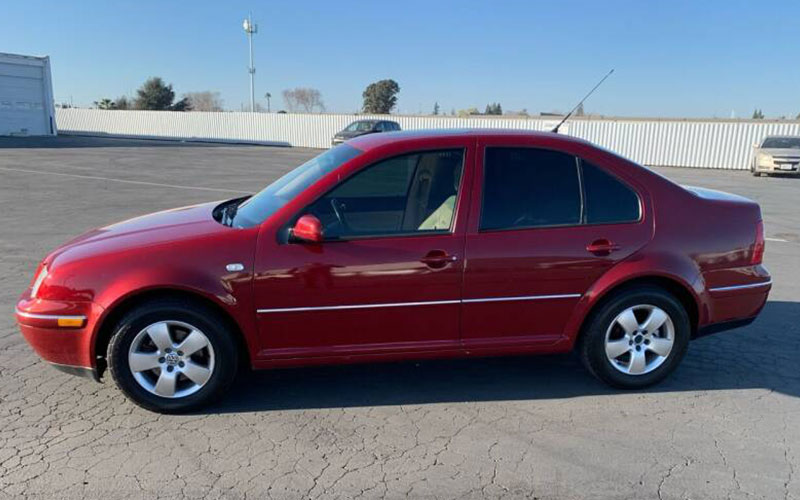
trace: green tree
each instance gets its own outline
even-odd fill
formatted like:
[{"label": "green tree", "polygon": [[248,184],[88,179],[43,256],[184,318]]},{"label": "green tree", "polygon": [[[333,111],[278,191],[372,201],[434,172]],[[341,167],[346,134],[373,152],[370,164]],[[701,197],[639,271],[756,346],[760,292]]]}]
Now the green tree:
[{"label": "green tree", "polygon": [[366,87],[362,95],[363,99],[363,112],[373,114],[388,114],[395,106],[400,88],[397,82],[391,79],[385,79],[373,83]]},{"label": "green tree", "polygon": [[108,98],[104,98],[99,101],[94,101],[94,105],[99,109],[104,110],[109,110],[116,109],[115,103],[110,99]]},{"label": "green tree", "polygon": [[585,112],[584,110],[583,103],[579,103],[574,114],[576,115],[574,116],[580,117],[585,116]]},{"label": "green tree", "polygon": [[188,97],[185,97],[180,100],[176,102],[169,107],[169,110],[176,111],[188,111],[192,110],[192,106],[191,102]]},{"label": "green tree", "polygon": [[191,109],[189,101],[186,97],[173,104],[175,96],[172,85],[166,83],[159,77],[150,77],[137,91],[137,96],[134,103],[136,109],[145,110],[163,110],[186,111]]},{"label": "green tree", "polygon": [[440,107],[438,103],[439,102],[435,102],[432,114],[435,115],[439,115],[440,111]]},{"label": "green tree", "polygon": [[487,115],[502,115],[502,108],[500,104],[498,103],[494,103],[490,104],[487,104],[484,114]]},{"label": "green tree", "polygon": [[122,110],[128,110],[132,108],[132,105],[128,97],[123,95],[119,97],[114,101],[115,109]]},{"label": "green tree", "polygon": [[755,109],[752,115],[752,119],[764,119],[764,115],[762,111],[759,109]]}]

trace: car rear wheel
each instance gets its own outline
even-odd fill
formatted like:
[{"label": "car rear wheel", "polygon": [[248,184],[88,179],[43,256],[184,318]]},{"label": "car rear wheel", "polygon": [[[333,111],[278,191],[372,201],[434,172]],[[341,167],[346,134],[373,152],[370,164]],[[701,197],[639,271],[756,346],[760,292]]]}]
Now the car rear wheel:
[{"label": "car rear wheel", "polygon": [[129,312],[118,322],[108,347],[107,358],[111,375],[120,389],[136,404],[149,410],[165,413],[175,413],[193,410],[208,404],[218,398],[232,382],[237,370],[237,353],[232,334],[224,321],[215,314],[191,302],[179,300],[162,300],[142,305]]},{"label": "car rear wheel", "polygon": [[627,389],[643,388],[661,381],[677,367],[686,352],[690,335],[690,325],[687,312],[681,303],[673,296],[660,288],[647,286],[622,291],[603,303],[591,316],[581,339],[580,354],[585,366],[599,379],[615,387]]}]

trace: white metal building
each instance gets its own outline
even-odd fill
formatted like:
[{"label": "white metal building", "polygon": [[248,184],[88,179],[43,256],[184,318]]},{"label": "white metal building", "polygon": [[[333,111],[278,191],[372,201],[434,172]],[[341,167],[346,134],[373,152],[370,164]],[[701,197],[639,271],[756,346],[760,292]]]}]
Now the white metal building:
[{"label": "white metal building", "polygon": [[0,53],[0,135],[56,135],[56,126],[49,57],[39,57]]}]

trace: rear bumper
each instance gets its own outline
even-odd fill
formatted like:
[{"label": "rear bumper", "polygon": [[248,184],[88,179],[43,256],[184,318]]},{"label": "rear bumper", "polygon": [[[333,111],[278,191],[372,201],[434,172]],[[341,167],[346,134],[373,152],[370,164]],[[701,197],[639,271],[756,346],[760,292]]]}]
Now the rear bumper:
[{"label": "rear bumper", "polygon": [[752,272],[748,276],[746,281],[722,284],[709,288],[707,293],[706,310],[707,321],[699,326],[695,336],[699,337],[748,325],[754,321],[763,308],[767,300],[772,284],[771,278],[764,267],[759,265],[751,268]]},{"label": "rear bumper", "polygon": [[72,302],[52,301],[23,297],[17,304],[15,315],[22,335],[40,357],[60,370],[75,374],[89,375],[97,380],[96,365],[93,350],[93,328],[96,321],[101,315],[104,309],[91,302]]},{"label": "rear bumper", "polygon": [[717,333],[742,327],[746,326],[754,322],[757,316],[753,316],[753,317],[728,321],[707,325],[698,329],[693,338],[698,338]]}]

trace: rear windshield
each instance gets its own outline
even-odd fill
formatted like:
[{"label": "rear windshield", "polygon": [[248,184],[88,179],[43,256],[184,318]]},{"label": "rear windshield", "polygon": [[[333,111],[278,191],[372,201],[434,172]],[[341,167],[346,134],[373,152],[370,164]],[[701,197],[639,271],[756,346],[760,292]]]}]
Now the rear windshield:
[{"label": "rear windshield", "polygon": [[772,137],[765,139],[761,147],[767,149],[800,149],[800,137]]},{"label": "rear windshield", "polygon": [[363,151],[345,144],[333,148],[301,165],[278,179],[240,205],[237,209],[231,225],[235,227],[251,227],[261,223],[314,183],[327,174],[335,170],[340,166],[359,155]]}]

